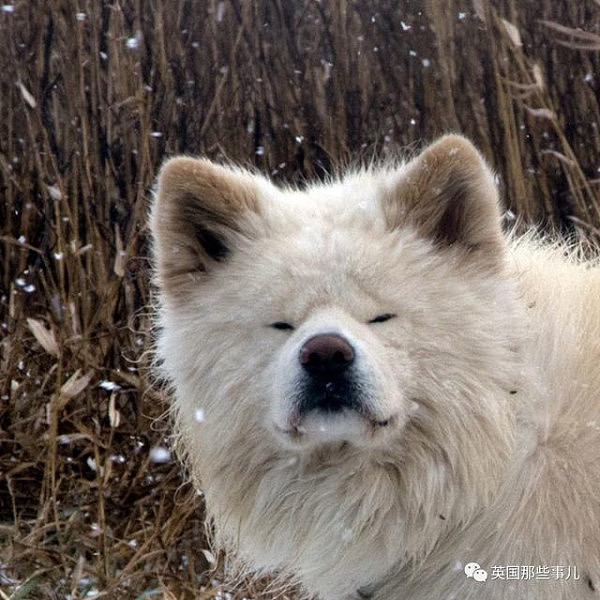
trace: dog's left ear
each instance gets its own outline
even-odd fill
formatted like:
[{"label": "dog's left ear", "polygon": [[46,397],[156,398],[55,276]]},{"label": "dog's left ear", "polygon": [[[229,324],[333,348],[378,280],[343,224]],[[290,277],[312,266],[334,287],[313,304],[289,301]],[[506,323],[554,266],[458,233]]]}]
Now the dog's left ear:
[{"label": "dog's left ear", "polygon": [[402,169],[384,201],[383,205],[388,226],[393,229],[409,225],[415,227],[420,234],[442,247],[456,246],[491,265],[498,264],[505,244],[502,232],[498,193],[492,173],[483,158],[470,141],[460,135],[447,135],[432,144]]}]

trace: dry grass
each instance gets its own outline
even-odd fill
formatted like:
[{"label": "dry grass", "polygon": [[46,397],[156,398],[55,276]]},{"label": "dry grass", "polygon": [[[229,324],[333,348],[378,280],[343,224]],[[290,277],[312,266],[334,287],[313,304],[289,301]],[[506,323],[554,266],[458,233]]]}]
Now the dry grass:
[{"label": "dry grass", "polygon": [[[205,549],[200,498],[183,482],[176,463],[151,461],[150,448],[169,446],[165,396],[148,382],[145,353],[150,346],[148,268],[145,216],[149,193],[158,164],[168,154],[184,152],[223,156],[258,166],[280,181],[319,176],[353,157],[390,154],[448,130],[461,130],[473,138],[500,172],[511,215],[600,239],[600,3],[568,0],[416,2],[327,0],[63,1],[14,0],[14,8],[0,11],[0,539],[0,599],[100,598],[210,598],[221,589]],[[262,583],[243,582],[234,596],[261,597]]]}]

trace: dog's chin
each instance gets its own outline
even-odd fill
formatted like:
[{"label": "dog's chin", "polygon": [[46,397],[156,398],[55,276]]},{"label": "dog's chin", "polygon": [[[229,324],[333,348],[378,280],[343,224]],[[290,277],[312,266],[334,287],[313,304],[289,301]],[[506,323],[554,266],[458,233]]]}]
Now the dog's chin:
[{"label": "dog's chin", "polygon": [[283,426],[275,425],[278,435],[287,443],[296,446],[311,446],[335,443],[346,442],[362,446],[372,444],[393,427],[395,422],[395,417],[382,418],[360,413],[356,410],[346,409],[334,412],[330,412],[314,409],[303,415],[291,416]]}]

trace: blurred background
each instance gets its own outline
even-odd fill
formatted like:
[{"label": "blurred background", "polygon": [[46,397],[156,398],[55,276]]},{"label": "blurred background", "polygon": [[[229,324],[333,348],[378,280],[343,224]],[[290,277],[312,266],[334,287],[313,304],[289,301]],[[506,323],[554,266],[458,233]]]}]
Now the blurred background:
[{"label": "blurred background", "polygon": [[151,343],[146,213],[156,170],[166,156],[178,153],[201,154],[257,167],[277,181],[298,184],[359,161],[414,152],[443,132],[460,131],[474,140],[498,173],[508,227],[532,225],[576,239],[600,240],[600,2],[596,0],[143,0],[6,0],[0,6],[0,599],[173,599],[295,597],[262,581],[222,585],[224,558],[210,553],[202,524],[202,498],[187,485],[170,449],[166,396],[147,373]]}]

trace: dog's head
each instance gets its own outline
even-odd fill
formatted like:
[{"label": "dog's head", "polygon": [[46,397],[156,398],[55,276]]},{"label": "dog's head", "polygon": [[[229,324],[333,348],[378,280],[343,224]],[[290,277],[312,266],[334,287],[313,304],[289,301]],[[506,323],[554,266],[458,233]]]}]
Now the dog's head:
[{"label": "dog's head", "polygon": [[[398,168],[358,172],[338,182],[301,191],[280,190],[259,176],[202,160],[180,157],[166,163],[161,173],[152,217],[157,279],[163,296],[168,369],[175,382],[201,372],[205,378],[185,401],[210,414],[212,402],[227,416],[248,409],[256,423],[288,446],[313,445],[336,440],[362,445],[377,444],[392,432],[398,433],[428,402],[427,386],[450,387],[462,384],[455,371],[490,370],[492,379],[501,370],[498,343],[510,337],[502,330],[504,306],[501,277],[504,248],[495,186],[489,170],[471,144],[459,136],[446,136],[408,164]],[[216,380],[220,389],[233,392],[229,398],[211,390]],[[250,394],[252,405],[245,407],[242,399]]]},{"label": "dog's head", "polygon": [[[343,464],[345,451],[354,470],[366,456],[377,464],[393,464],[406,510],[434,511],[458,501],[448,477],[467,487],[472,482],[489,495],[493,478],[512,445],[512,413],[506,409],[514,368],[518,296],[505,271],[505,246],[493,176],[478,152],[462,136],[446,136],[404,165],[355,172],[342,179],[300,190],[282,189],[249,171],[221,166],[204,159],[178,158],[168,161],[161,171],[151,217],[156,277],[162,300],[159,352],[175,388],[178,427],[193,470],[208,488],[218,479],[223,488],[213,496],[218,504],[239,485],[239,494],[254,499],[264,493],[265,480],[277,476],[310,456],[314,469]],[[465,510],[475,502],[475,495],[462,500]]]}]

